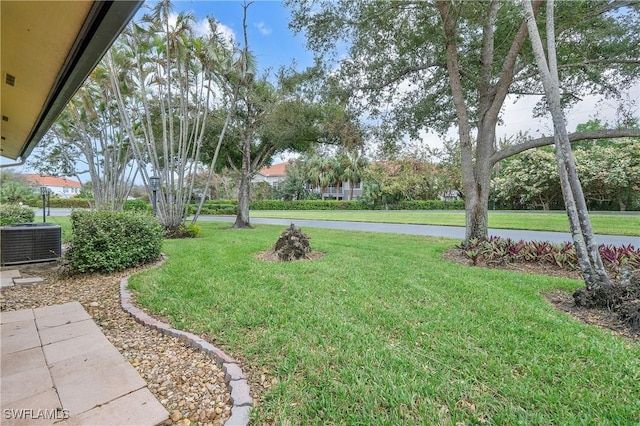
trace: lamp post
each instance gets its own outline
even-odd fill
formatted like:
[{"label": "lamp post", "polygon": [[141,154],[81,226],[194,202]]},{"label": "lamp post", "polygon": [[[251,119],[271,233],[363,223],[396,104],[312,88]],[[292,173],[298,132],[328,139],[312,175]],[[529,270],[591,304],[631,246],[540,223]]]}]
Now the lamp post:
[{"label": "lamp post", "polygon": [[50,203],[50,199],[52,191],[49,188],[47,191],[47,216],[50,216],[50,207],[51,209]]},{"label": "lamp post", "polygon": [[45,186],[41,186],[40,191],[41,189],[42,201],[42,211],[43,223],[46,223],[46,197],[48,190],[49,189]]},{"label": "lamp post", "polygon": [[153,195],[152,201],[153,211],[154,215],[157,215],[157,193],[160,189],[160,178],[156,176],[151,176],[149,179]]}]

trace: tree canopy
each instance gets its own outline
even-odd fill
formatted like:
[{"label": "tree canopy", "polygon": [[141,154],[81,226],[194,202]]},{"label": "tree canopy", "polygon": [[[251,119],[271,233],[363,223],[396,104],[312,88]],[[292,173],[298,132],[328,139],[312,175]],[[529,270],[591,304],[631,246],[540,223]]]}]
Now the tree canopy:
[{"label": "tree canopy", "polygon": [[[487,209],[491,169],[498,161],[528,149],[553,143],[553,137],[525,141],[504,149],[497,149],[495,134],[507,96],[536,96],[540,100],[538,112],[545,111],[546,101],[531,47],[527,40],[527,29],[521,4],[517,2],[491,1],[324,1],[288,0],[293,14],[292,28],[307,35],[308,43],[329,70],[325,73],[328,79],[335,81],[350,95],[352,108],[383,120],[384,127],[397,137],[407,134],[417,137],[421,130],[430,129],[443,133],[457,124],[467,217],[467,238],[487,238]],[[601,1],[561,2],[557,5],[555,34],[562,105],[566,106],[580,101],[582,94],[600,94],[612,98],[621,96],[640,76],[640,6],[633,1]],[[640,135],[637,129],[585,132],[569,135],[569,140]],[[539,25],[544,25],[545,12],[538,0],[533,6]]]}]

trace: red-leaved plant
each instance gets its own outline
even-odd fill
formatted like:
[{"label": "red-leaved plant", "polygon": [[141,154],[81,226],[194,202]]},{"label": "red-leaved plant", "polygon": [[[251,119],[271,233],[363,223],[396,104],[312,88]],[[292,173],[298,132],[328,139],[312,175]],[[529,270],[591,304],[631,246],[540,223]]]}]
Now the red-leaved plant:
[{"label": "red-leaved plant", "polygon": [[[466,244],[462,244],[457,246],[467,258],[471,259],[473,265],[477,265],[479,261],[492,265],[514,262],[530,262],[542,264],[549,264],[570,270],[577,270],[577,256],[573,243],[569,242],[558,244],[554,244],[544,241],[518,241],[492,236],[487,240],[472,239]],[[630,245],[615,246],[603,244],[599,246],[599,251],[605,266],[614,276],[618,276],[622,267],[626,266],[633,270],[640,269],[640,249]]]}]

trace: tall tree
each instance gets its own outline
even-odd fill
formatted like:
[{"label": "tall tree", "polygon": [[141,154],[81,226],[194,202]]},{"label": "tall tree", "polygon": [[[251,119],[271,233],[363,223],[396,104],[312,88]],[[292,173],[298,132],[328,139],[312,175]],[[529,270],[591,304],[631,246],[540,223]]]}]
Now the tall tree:
[{"label": "tall tree", "polygon": [[38,196],[31,186],[25,181],[22,175],[3,170],[0,174],[0,203],[14,203],[31,200]]},{"label": "tall tree", "polygon": [[[501,160],[531,148],[552,144],[553,136],[534,139],[503,148],[496,147],[496,131],[507,96],[543,96],[539,76],[530,46],[526,43],[527,29],[518,2],[437,0],[431,1],[316,1],[288,0],[293,12],[292,28],[306,33],[309,45],[331,69],[325,76],[338,82],[352,94],[361,110],[374,117],[381,117],[395,135],[409,134],[416,139],[422,129],[432,129],[444,133],[457,122],[466,213],[466,238],[487,238],[488,202],[492,167]],[[582,92],[596,93],[614,97],[620,96],[640,75],[640,7],[635,2],[598,0],[579,2],[562,2],[558,8],[556,32],[562,100],[564,105],[577,102]],[[640,135],[639,129],[580,132],[568,136],[571,141],[595,138]],[[541,4],[538,0],[532,7],[537,14]]]},{"label": "tall tree", "polygon": [[369,163],[366,158],[362,155],[360,151],[351,149],[352,150],[344,149],[338,154],[338,162],[341,164],[340,168],[342,172],[340,177],[342,181],[346,181],[349,182],[349,200],[353,200],[354,192],[354,187],[363,180],[365,173]]},{"label": "tall tree", "polygon": [[138,168],[134,161],[129,136],[121,129],[118,109],[105,70],[104,63],[100,63],[74,96],[44,139],[39,151],[30,161],[31,166],[42,173],[58,176],[74,176],[81,182],[91,181],[93,198],[90,202],[94,208],[102,209],[121,210],[137,176]]},{"label": "tall tree", "polygon": [[221,55],[227,55],[226,43],[217,32],[215,22],[209,18],[210,33],[201,37],[196,36],[192,27],[193,15],[184,13],[176,14],[174,24],[170,0],[161,0],[142,18],[142,22],[130,25],[121,38],[107,56],[106,61],[112,87],[118,101],[121,123],[132,143],[133,151],[137,160],[141,165],[141,174],[151,196],[150,177],[156,175],[160,177],[162,183],[158,201],[158,216],[168,232],[178,232],[188,215],[207,122],[215,96],[219,70],[215,65]]},{"label": "tall tree", "polygon": [[[587,203],[590,208],[613,209],[618,208],[621,212],[640,201],[640,194],[637,190],[640,185],[640,140],[626,139],[618,139],[616,143],[602,142],[603,143],[585,145],[576,149],[572,146],[575,158],[576,165]],[[492,180],[492,187],[497,197],[504,205],[519,208],[538,208],[549,209],[562,200],[558,171],[555,155],[551,150],[541,148],[527,151],[504,161],[500,172]]]},{"label": "tall tree", "polygon": [[278,185],[278,191],[281,197],[286,200],[305,200],[308,196],[309,192],[307,188],[307,179],[305,173],[303,161],[299,159],[289,163],[286,168],[284,180]]},{"label": "tall tree", "polygon": [[307,157],[304,163],[305,174],[312,187],[320,191],[321,200],[325,200],[325,194],[328,193],[328,187],[338,183],[340,176],[340,164],[334,156],[330,156],[320,153],[316,153]]},{"label": "tall tree", "polygon": [[256,81],[255,76],[256,67],[254,58],[249,49],[247,30],[247,14],[250,3],[244,2],[243,7],[243,26],[244,46],[241,52],[240,72],[238,82],[238,96],[234,115],[239,142],[240,166],[232,159],[238,155],[232,151],[228,155],[228,159],[231,166],[240,173],[237,216],[232,228],[242,229],[250,227],[249,208],[251,190],[251,180],[256,171],[263,165],[273,152],[272,147],[267,143],[255,144],[259,139],[259,132],[266,116],[275,103],[276,94],[274,88],[264,78]]},{"label": "tall tree", "polygon": [[555,148],[561,186],[579,266],[588,290],[596,289],[603,286],[608,287],[612,285],[605,269],[596,243],[580,181],[577,172],[562,108],[558,70],[555,35],[554,0],[548,0],[546,11],[546,26],[547,56],[545,53],[535,17],[534,10],[530,0],[524,0],[523,3],[528,31],[530,37],[534,55],[546,98],[547,104],[552,116],[555,134]]},{"label": "tall tree", "polygon": [[622,212],[640,201],[640,157],[640,139],[623,139],[614,144],[607,146],[595,145],[576,150],[575,155],[578,170],[587,200],[592,205],[600,204],[613,201]]},{"label": "tall tree", "polygon": [[[297,75],[281,71],[277,79],[277,86],[269,82],[266,76],[255,78],[255,70],[248,44],[246,20],[249,3],[243,6],[244,11],[243,26],[244,30],[243,67],[240,74],[238,95],[232,125],[235,137],[231,137],[226,151],[229,164],[240,173],[238,208],[234,229],[250,227],[249,208],[251,180],[257,171],[270,162],[274,156],[285,151],[302,152],[308,150],[310,146],[316,143],[333,141],[335,137],[335,122],[343,117],[340,113],[340,107],[333,104],[314,104],[305,96],[304,85],[307,80],[301,78]],[[336,126],[341,130],[345,127]],[[233,144],[234,138],[238,144]]]},{"label": "tall tree", "polygon": [[498,175],[492,179],[492,186],[496,197],[505,204],[510,207],[530,209],[542,207],[543,210],[548,210],[558,203],[561,192],[555,156],[549,149],[533,149],[513,157],[508,160]]}]

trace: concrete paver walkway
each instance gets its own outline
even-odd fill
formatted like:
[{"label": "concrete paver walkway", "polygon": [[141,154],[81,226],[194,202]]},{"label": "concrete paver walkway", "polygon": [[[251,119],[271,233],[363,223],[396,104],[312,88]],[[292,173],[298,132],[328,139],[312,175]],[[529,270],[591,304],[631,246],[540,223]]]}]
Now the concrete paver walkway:
[{"label": "concrete paver walkway", "polygon": [[157,425],[168,419],[168,412],[146,387],[146,383],[108,340],[79,302],[73,302],[60,305],[0,313],[1,333],[1,407],[2,425],[42,425],[55,423],[65,425]]}]

